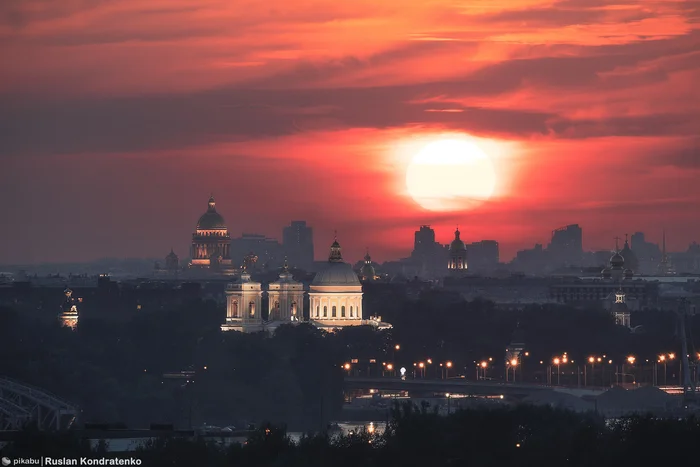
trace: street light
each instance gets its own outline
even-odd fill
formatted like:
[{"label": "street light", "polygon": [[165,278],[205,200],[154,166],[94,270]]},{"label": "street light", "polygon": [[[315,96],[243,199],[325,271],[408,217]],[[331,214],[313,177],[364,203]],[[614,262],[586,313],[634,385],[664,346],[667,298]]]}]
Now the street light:
[{"label": "street light", "polygon": [[516,378],[516,369],[518,362],[517,358],[512,358],[509,362],[513,370],[513,381],[515,384]]},{"label": "street light", "polygon": [[423,362],[419,362],[418,366],[421,370],[421,377],[424,377],[425,375],[424,371],[425,365]]},{"label": "street light", "polygon": [[[592,364],[591,365],[592,371],[592,385],[595,386],[595,365],[596,359],[593,355],[588,358],[588,363]],[[584,386],[587,386],[587,365],[584,365]],[[600,358],[598,358],[598,361],[600,361]]]},{"label": "street light", "polygon": [[559,357],[555,357],[553,360],[553,364],[557,366],[557,384],[559,387],[560,383],[560,365],[562,362],[560,358]]},{"label": "street light", "polygon": [[[480,366],[483,372],[483,376],[481,379],[485,380],[486,378],[486,370],[488,366],[488,362],[486,361],[482,361],[480,364]],[[477,371],[477,380],[479,379],[478,370]]]},{"label": "street light", "polygon": [[348,375],[350,375],[351,365],[350,363],[345,363],[343,366],[343,367],[347,372],[348,370]]},{"label": "street light", "polygon": [[[633,366],[636,360],[637,359],[633,356],[628,356],[626,360],[629,365]],[[636,383],[636,379],[635,374],[631,372],[635,370],[634,369],[633,367],[629,369],[631,371],[630,375],[633,379],[632,384]],[[622,375],[624,383],[624,380],[625,375],[624,364],[623,366],[623,375]]]},{"label": "street light", "polygon": [[447,361],[445,364],[445,379],[448,379],[449,377],[449,370],[453,365],[454,364],[450,361]]}]

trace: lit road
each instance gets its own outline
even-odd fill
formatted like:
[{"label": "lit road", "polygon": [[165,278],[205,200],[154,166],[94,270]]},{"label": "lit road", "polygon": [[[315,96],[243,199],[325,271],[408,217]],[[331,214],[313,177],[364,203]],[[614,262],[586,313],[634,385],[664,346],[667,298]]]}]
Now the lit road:
[{"label": "lit road", "polygon": [[402,380],[398,377],[381,377],[374,378],[346,376],[344,380],[344,389],[362,389],[395,390],[430,392],[439,392],[476,395],[502,395],[525,396],[534,392],[553,391],[560,389],[542,385],[518,383],[503,383],[488,381],[479,382],[462,379],[435,380],[427,379],[410,379]]}]

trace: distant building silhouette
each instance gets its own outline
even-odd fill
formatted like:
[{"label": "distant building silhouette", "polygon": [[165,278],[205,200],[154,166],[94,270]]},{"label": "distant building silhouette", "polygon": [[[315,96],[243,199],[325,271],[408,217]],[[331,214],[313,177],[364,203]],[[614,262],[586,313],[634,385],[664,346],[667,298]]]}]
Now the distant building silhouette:
[{"label": "distant building silhouette", "polygon": [[577,223],[553,230],[550,243],[547,249],[550,259],[554,266],[558,266],[562,265],[567,266],[580,266],[582,261],[583,252],[582,239],[582,229]]},{"label": "distant building silhouette", "polygon": [[637,269],[635,272],[645,274],[655,274],[657,271],[657,266],[661,259],[661,253],[659,245],[646,241],[644,232],[635,232],[631,237],[631,242],[630,246],[633,251],[634,252],[638,262]]},{"label": "distant building silhouette", "polygon": [[364,260],[360,272],[360,276],[363,281],[373,281],[377,279],[377,275],[374,266],[373,266],[371,257],[368,248],[365,257],[364,255]]},{"label": "distant building silhouette", "polygon": [[172,248],[171,249],[170,253],[166,256],[165,261],[165,266],[167,271],[171,273],[177,272],[179,269],[179,258]]},{"label": "distant building silhouette", "polygon": [[478,273],[490,272],[496,269],[499,265],[499,245],[497,241],[493,240],[483,240],[478,242],[474,242],[467,245],[467,255],[469,262],[468,266],[470,271]]},{"label": "distant building silhouette", "polygon": [[658,273],[663,276],[675,275],[676,271],[671,262],[666,249],[666,235],[664,230],[662,237],[662,244],[661,259],[658,266]]},{"label": "distant building silhouette", "polygon": [[625,234],[625,242],[623,248],[620,252],[624,259],[624,264],[625,268],[635,273],[639,272],[639,262],[637,257],[635,253],[630,246],[628,238],[628,234]]},{"label": "distant building silhouette", "polygon": [[250,262],[251,255],[256,257],[255,264],[247,264],[249,271],[253,272],[254,269],[271,269],[281,266],[284,260],[283,248],[276,239],[270,238],[262,234],[243,233],[239,238],[231,239],[231,257],[235,264],[239,264],[242,260]]},{"label": "distant building silhouette", "polygon": [[291,266],[306,269],[310,268],[313,264],[314,258],[313,229],[307,225],[306,221],[292,221],[291,224],[283,229],[283,244],[284,254],[286,255]]},{"label": "distant building silhouette", "polygon": [[435,240],[435,231],[428,225],[420,225],[419,230],[414,232],[414,247],[410,256],[407,260],[416,272],[424,276],[432,276],[443,277],[445,270],[445,262],[448,257],[445,247]]}]

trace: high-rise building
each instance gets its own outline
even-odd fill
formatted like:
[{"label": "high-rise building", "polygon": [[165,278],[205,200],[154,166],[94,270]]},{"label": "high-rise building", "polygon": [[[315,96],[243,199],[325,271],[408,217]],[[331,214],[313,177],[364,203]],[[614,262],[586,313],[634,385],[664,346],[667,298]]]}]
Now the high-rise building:
[{"label": "high-rise building", "polygon": [[235,266],[240,266],[241,263],[246,261],[250,255],[257,257],[254,263],[247,265],[250,270],[261,268],[273,268],[282,265],[284,259],[283,248],[276,239],[269,238],[262,234],[248,234],[244,233],[239,238],[231,239],[231,257]]},{"label": "high-rise building", "polygon": [[419,230],[414,232],[414,248],[411,254],[410,260],[418,270],[422,271],[429,276],[437,275],[441,278],[444,274],[445,262],[448,257],[447,250],[442,245],[435,241],[435,231],[428,225],[420,225]]},{"label": "high-rise building", "polygon": [[655,274],[657,271],[657,267],[662,258],[662,254],[659,245],[647,241],[643,232],[636,232],[631,237],[631,244],[630,246],[638,261],[638,272],[645,274]]},{"label": "high-rise building", "polygon": [[582,228],[577,224],[571,224],[553,231],[550,243],[547,249],[551,261],[556,265],[577,266],[581,265],[583,255],[582,238]]},{"label": "high-rise building", "polygon": [[414,253],[433,253],[436,241],[435,240],[435,231],[428,225],[420,225],[419,230],[414,233]]},{"label": "high-rise building", "polygon": [[313,229],[307,225],[306,221],[292,221],[291,224],[283,229],[283,247],[289,263],[293,267],[307,268],[312,267],[314,260]]},{"label": "high-rise building", "polygon": [[497,241],[493,240],[483,240],[478,242],[474,242],[467,245],[467,255],[469,259],[469,268],[474,272],[492,271],[498,267],[499,263],[499,245]]}]

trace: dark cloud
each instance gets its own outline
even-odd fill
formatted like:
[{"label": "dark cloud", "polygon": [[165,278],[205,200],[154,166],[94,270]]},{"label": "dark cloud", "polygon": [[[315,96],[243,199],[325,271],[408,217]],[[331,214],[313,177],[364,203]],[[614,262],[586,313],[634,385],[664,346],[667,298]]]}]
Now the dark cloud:
[{"label": "dark cloud", "polygon": [[[588,55],[579,57],[550,57],[512,60],[484,67],[467,76],[449,81],[380,87],[293,89],[301,83],[313,84],[338,76],[347,68],[357,69],[399,61],[405,57],[439,50],[443,43],[417,43],[377,55],[367,60],[348,59],[310,68],[307,63],[288,73],[272,77],[267,81],[185,95],[146,96],[126,98],[91,98],[57,101],[5,95],[0,97],[0,154],[105,152],[176,148],[246,138],[263,138],[305,131],[354,127],[385,128],[413,125],[436,126],[467,131],[477,134],[525,137],[536,134],[547,134],[564,138],[583,138],[615,135],[619,136],[684,135],[695,134],[700,126],[698,114],[677,113],[589,120],[570,120],[543,110],[493,109],[476,106],[449,106],[462,112],[430,112],[439,106],[417,103],[428,99],[466,102],[471,97],[495,97],[527,87],[541,93],[599,92],[664,81],[667,77],[663,63],[632,73],[639,63],[670,57],[669,68],[675,70],[698,65],[692,60],[700,35],[694,34],[685,37],[634,44],[590,48]],[[620,69],[631,70],[625,74],[609,74]]]},{"label": "dark cloud", "polygon": [[561,119],[557,121],[550,122],[551,129],[556,136],[563,138],[579,139],[610,136],[688,136],[696,134],[700,124],[700,114],[696,113],[663,113],[637,116],[594,119]]},{"label": "dark cloud", "polygon": [[0,25],[7,25],[15,29],[21,29],[34,22],[58,19],[68,17],[78,12],[96,9],[105,4],[113,3],[113,0],[63,0],[59,1],[51,0],[20,0],[18,1],[11,0],[0,2]]},{"label": "dark cloud", "polygon": [[649,157],[651,163],[658,166],[666,166],[675,167],[683,169],[700,170],[700,137],[689,139],[686,144],[682,146],[666,150]]},{"label": "dark cloud", "polygon": [[536,8],[517,10],[507,10],[496,13],[480,15],[473,17],[478,21],[483,22],[506,23],[524,23],[528,26],[562,26],[582,24],[590,24],[598,22],[605,18],[607,13],[603,10],[583,9],[562,9],[553,7],[551,8]]}]

